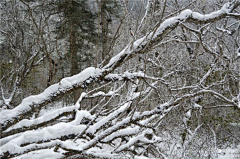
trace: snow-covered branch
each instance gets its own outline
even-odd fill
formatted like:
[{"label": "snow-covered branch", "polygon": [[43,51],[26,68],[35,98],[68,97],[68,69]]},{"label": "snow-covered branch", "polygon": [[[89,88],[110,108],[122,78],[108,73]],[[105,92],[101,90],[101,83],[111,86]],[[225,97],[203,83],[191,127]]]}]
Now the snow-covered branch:
[{"label": "snow-covered branch", "polygon": [[[169,157],[174,150],[176,143],[169,141],[162,145],[164,134],[168,139],[172,135],[176,140],[180,135],[179,130],[185,129],[189,135],[188,141],[177,148],[186,146],[195,139],[196,135],[203,127],[205,119],[199,120],[197,125],[192,124],[194,129],[190,129],[189,124],[194,116],[202,115],[204,108],[224,107],[240,108],[239,76],[229,77],[233,82],[224,79],[231,75],[232,66],[236,71],[240,64],[232,64],[231,58],[224,60],[221,56],[221,51],[228,52],[217,45],[211,46],[201,39],[197,41],[198,36],[203,37],[208,35],[203,30],[212,26],[206,25],[198,29],[200,25],[215,22],[228,17],[239,19],[239,14],[233,12],[240,4],[240,0],[236,0],[223,5],[221,9],[208,14],[203,14],[187,9],[172,17],[167,18],[157,24],[153,30],[148,32],[140,38],[129,42],[124,49],[111,58],[105,66],[99,68],[89,67],[74,76],[64,78],[59,82],[48,87],[42,93],[24,98],[21,103],[12,109],[2,109],[0,113],[1,131],[1,138],[0,157],[7,158],[26,154],[32,151],[39,151],[43,149],[50,149],[54,153],[61,154],[61,157],[78,155],[108,158],[120,158],[128,152],[134,156],[151,156],[145,154],[151,146],[161,148],[171,147]],[[79,88],[83,88],[74,104],[66,107],[49,110],[40,116],[33,116],[38,111],[46,108],[44,106]],[[180,25],[184,27],[186,36],[188,31],[194,34],[194,37],[174,39],[175,31],[178,31]],[[138,66],[130,71],[121,66],[131,59],[129,66],[137,65],[144,65],[140,70]],[[156,2],[148,0],[146,12],[141,22],[142,25],[148,14],[150,5]],[[155,157],[160,155],[167,156],[156,148],[152,154],[156,153]],[[201,49],[201,52],[212,54],[203,58],[197,49]],[[6,104],[8,102],[2,90],[1,96]],[[144,56],[139,61],[134,61],[137,55]],[[161,128],[163,124],[173,126],[170,128]],[[191,46],[192,51],[186,50],[186,46]],[[178,121],[179,116],[183,118],[183,123]],[[168,51],[173,52],[171,56],[166,55]],[[169,43],[173,43],[170,48],[166,49]],[[213,58],[215,63],[209,68]],[[221,49],[220,53],[211,50]],[[232,83],[238,86],[232,89]],[[196,64],[203,67],[196,69]],[[164,47],[158,50],[159,44]],[[84,111],[84,103],[88,109]],[[177,44],[181,44],[177,51]],[[220,67],[226,70],[221,72]],[[36,64],[43,60],[40,58]],[[176,37],[182,37],[178,33]],[[10,94],[10,100],[14,96]],[[174,132],[175,126],[178,131]],[[188,27],[188,23],[193,29]],[[166,43],[161,43],[167,39]]]}]

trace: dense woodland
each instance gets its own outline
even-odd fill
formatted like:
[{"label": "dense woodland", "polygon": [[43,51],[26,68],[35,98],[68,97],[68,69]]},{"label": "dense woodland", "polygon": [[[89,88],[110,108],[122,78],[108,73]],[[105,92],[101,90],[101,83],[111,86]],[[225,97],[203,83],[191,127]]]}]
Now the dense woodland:
[{"label": "dense woodland", "polygon": [[0,121],[1,125],[0,136],[0,158],[42,158],[83,158],[124,158],[128,159],[165,158],[177,159],[216,158],[226,155],[227,149],[232,151],[230,158],[240,158],[240,0],[0,0]]}]

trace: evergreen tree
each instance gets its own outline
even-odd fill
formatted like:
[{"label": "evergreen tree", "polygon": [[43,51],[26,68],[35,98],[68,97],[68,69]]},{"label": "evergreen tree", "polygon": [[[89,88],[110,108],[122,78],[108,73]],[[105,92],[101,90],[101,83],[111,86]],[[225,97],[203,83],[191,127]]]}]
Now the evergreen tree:
[{"label": "evergreen tree", "polygon": [[[90,11],[87,1],[83,0],[62,0],[64,1],[59,1],[58,6],[58,10],[60,11],[60,15],[62,15],[62,19],[60,21],[57,25],[57,31],[58,37],[66,40],[67,44],[67,48],[68,52],[65,55],[65,60],[70,63],[70,75],[76,74],[83,69],[93,63],[93,54],[89,53],[89,51],[91,44],[95,43],[97,38],[96,27],[95,22],[96,14]],[[80,93],[74,92],[74,102],[78,99]]]},{"label": "evergreen tree", "polygon": [[57,25],[57,30],[59,38],[65,38],[68,43],[68,52],[66,57],[70,57],[71,63],[71,75],[78,73],[78,72],[84,68],[83,63],[84,62],[86,63],[91,62],[92,54],[90,54],[85,50],[89,49],[90,45],[89,43],[95,43],[96,41],[97,36],[96,31],[96,26],[94,22],[96,15],[92,12],[89,10],[89,6],[87,5],[87,1],[79,0],[64,0],[59,2],[58,7],[59,10],[62,14],[62,18],[63,18]]}]

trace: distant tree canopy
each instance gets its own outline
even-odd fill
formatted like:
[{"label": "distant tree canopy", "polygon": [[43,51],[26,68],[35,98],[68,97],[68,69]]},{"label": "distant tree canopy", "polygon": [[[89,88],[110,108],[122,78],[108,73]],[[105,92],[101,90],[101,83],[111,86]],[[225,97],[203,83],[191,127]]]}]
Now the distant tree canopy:
[{"label": "distant tree canopy", "polygon": [[67,39],[68,45],[68,50],[69,54],[68,57],[71,57],[70,60],[72,64],[71,73],[72,75],[75,74],[84,68],[84,67],[80,69],[80,68],[77,67],[81,67],[81,63],[87,62],[88,63],[93,63],[93,60],[91,60],[93,57],[92,53],[88,53],[87,49],[89,49],[90,45],[89,43],[96,43],[97,41],[97,32],[96,23],[97,15],[91,11],[87,3],[87,1],[67,0],[65,1],[59,1],[57,5],[61,20],[55,25],[57,25],[56,29],[58,37],[59,38]]}]

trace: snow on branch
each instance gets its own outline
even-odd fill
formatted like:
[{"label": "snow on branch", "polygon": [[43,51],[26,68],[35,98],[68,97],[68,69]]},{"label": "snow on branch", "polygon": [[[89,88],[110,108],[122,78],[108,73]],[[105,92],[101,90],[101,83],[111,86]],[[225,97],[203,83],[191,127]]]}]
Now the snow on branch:
[{"label": "snow on branch", "polygon": [[[227,3],[219,10],[208,14],[202,14],[189,10],[185,10],[173,17],[167,19],[161,23],[151,32],[127,45],[124,49],[110,60],[109,63],[102,68],[89,67],[76,75],[62,79],[60,82],[50,86],[43,92],[37,95],[30,96],[22,100],[21,104],[10,110],[2,110],[0,113],[0,119],[3,132],[7,134],[5,139],[4,145],[1,145],[1,149],[0,153],[3,157],[6,153],[17,154],[27,153],[30,150],[52,147],[58,145],[62,148],[70,151],[74,150],[81,153],[89,151],[89,154],[94,154],[94,151],[90,152],[91,149],[99,143],[107,142],[126,135],[135,136],[125,143],[120,146],[115,152],[119,152],[130,147],[136,142],[140,142],[148,144],[157,142],[161,140],[155,138],[151,139],[145,138],[151,131],[147,129],[143,134],[139,134],[141,125],[135,123],[153,117],[162,119],[172,108],[185,100],[204,94],[210,94],[221,99],[225,102],[237,106],[238,105],[221,94],[211,90],[202,90],[198,92],[190,94],[186,94],[158,106],[150,111],[145,111],[141,113],[137,112],[133,112],[133,116],[124,114],[131,105],[133,100],[149,92],[151,87],[147,88],[145,92],[137,92],[136,87],[132,87],[126,102],[111,113],[97,120],[93,120],[90,126],[81,123],[84,118],[92,119],[92,115],[87,111],[79,110],[79,105],[60,109],[33,120],[25,119],[30,114],[53,100],[74,90],[81,87],[86,87],[93,83],[104,80],[117,80],[139,78],[145,78],[153,80],[161,80],[163,79],[148,76],[141,72],[133,73],[126,72],[122,75],[116,74],[110,74],[118,67],[129,59],[133,58],[137,54],[142,54],[146,52],[161,41],[165,35],[182,23],[187,23],[202,24],[216,21],[226,17],[239,18],[239,14],[232,14],[233,10],[240,5],[240,0]],[[76,115],[74,120],[68,123],[62,122],[39,129],[24,129],[24,127],[39,126],[58,117],[62,114],[61,110],[64,112],[71,112],[76,111]],[[76,141],[83,141],[81,146],[76,146],[77,144],[67,140],[63,141],[58,140],[67,135],[67,139],[78,137]],[[15,133],[13,131],[23,128],[23,131]],[[84,136],[77,136],[86,130]],[[204,83],[205,77],[204,77],[200,83]],[[120,115],[125,115],[124,118]],[[95,134],[91,136],[87,135]]]},{"label": "snow on branch", "polygon": [[36,107],[40,107],[48,103],[57,97],[66,94],[66,93],[75,89],[79,87],[84,87],[102,76],[102,71],[93,67],[89,67],[78,74],[71,77],[63,78],[60,82],[53,85],[52,85],[46,89],[41,94],[35,95],[30,96],[22,100],[21,104],[20,104],[16,107],[13,109],[8,110],[4,110],[0,112],[0,119],[2,126],[3,124],[2,129],[4,130],[9,127],[13,124],[18,122],[20,120],[31,111],[35,109]]},{"label": "snow on branch", "polygon": [[80,124],[83,118],[91,118],[91,115],[86,111],[78,111],[76,114],[75,120],[72,121],[68,123],[63,122],[56,124],[52,126],[46,127],[45,128],[31,131],[27,131],[21,134],[13,139],[9,142],[1,146],[1,155],[9,151],[14,154],[14,153],[18,153],[19,149],[22,145],[26,145],[34,143],[44,142],[49,141],[55,139],[59,139],[65,136],[73,135],[73,137],[82,131],[86,128],[86,125]]},{"label": "snow on branch", "polygon": [[226,3],[220,10],[213,12],[209,14],[201,14],[190,10],[186,10],[182,11],[179,15],[167,19],[159,25],[157,29],[149,33],[145,36],[133,42],[132,48],[131,44],[127,45],[122,51],[111,59],[108,64],[101,69],[90,67],[84,70],[80,73],[71,77],[64,78],[60,82],[49,87],[41,94],[28,97],[23,100],[22,103],[15,108],[10,110],[4,110],[0,113],[0,117],[2,125],[4,130],[14,123],[21,119],[20,115],[23,116],[25,115],[35,107],[44,105],[55,98],[75,89],[91,83],[94,81],[97,81],[111,72],[127,60],[131,58],[136,54],[143,53],[161,40],[162,36],[169,31],[177,27],[179,23],[185,22],[198,23],[207,23],[216,21],[227,16],[231,16],[231,12],[240,4],[239,0],[231,3]]},{"label": "snow on branch", "polygon": [[[90,115],[88,111],[77,111],[76,116],[74,120],[68,123],[59,123],[45,128],[32,131],[27,131],[23,133],[13,137],[10,142],[6,142],[1,147],[1,151],[0,156],[4,156],[8,153],[12,155],[22,154],[30,151],[37,150],[42,148],[53,147],[59,144],[61,148],[67,151],[79,153],[86,154],[90,153],[92,148],[93,148],[99,143],[104,143],[120,138],[127,136],[133,136],[126,142],[128,143],[121,142],[121,144],[114,152],[118,153],[126,149],[128,149],[137,142],[140,142],[144,144],[152,144],[156,143],[161,142],[161,139],[153,135],[152,130],[148,128],[144,133],[140,133],[141,131],[139,124],[135,125],[138,122],[143,125],[147,126],[150,120],[157,118],[160,120],[172,109],[172,107],[189,98],[192,98],[199,94],[210,93],[218,96],[224,98],[219,94],[215,92],[208,90],[204,90],[198,92],[194,94],[185,95],[173,101],[162,104],[150,111],[145,111],[141,113],[135,112],[132,117],[130,116],[116,122],[112,122],[110,125],[105,123],[120,117],[122,113],[127,109],[126,105],[130,104],[131,101],[125,104],[105,118],[103,118],[100,120],[96,120],[94,124],[86,130],[87,126],[80,123],[84,118],[88,118],[93,119],[92,115]],[[63,137],[67,139],[72,139],[76,137],[78,136],[76,143],[70,140],[60,141],[59,139]],[[89,136],[89,133],[94,133],[94,137],[88,141],[82,138],[88,138],[85,136]],[[99,128],[104,125],[106,128],[99,131]],[[132,97],[135,98],[141,94],[137,93]],[[77,135],[84,131],[86,132],[80,136]],[[132,91],[135,91],[134,86]],[[130,128],[129,125],[133,125]]]},{"label": "snow on branch", "polygon": [[188,22],[198,24],[205,24],[210,22],[214,22],[223,18],[227,17],[227,16],[235,18],[239,18],[240,16],[235,14],[232,17],[232,11],[240,5],[240,1],[238,0],[237,1],[229,2],[224,5],[221,9],[213,12],[209,14],[201,14],[197,12],[195,12],[189,9],[184,10],[177,15],[178,16],[171,17],[167,19],[160,24],[158,26],[155,30],[149,33],[148,33],[143,37],[139,39],[138,39],[131,44],[129,44],[118,54],[111,59],[110,59],[109,63],[105,66],[103,68],[111,70],[112,69],[118,67],[122,62],[127,60],[133,57],[137,54],[142,54],[148,50],[153,46],[160,42],[165,34],[174,29],[181,23]]},{"label": "snow on branch", "polygon": [[[146,144],[151,144],[162,141],[158,138],[159,137],[154,136],[154,134],[152,130],[148,130],[148,129],[146,130],[142,133],[130,139],[127,143],[122,145],[118,148],[117,147],[116,152],[120,152],[130,147],[135,143],[139,141],[140,141]],[[148,134],[151,135],[151,139],[149,139],[146,137]]]},{"label": "snow on branch", "polygon": [[167,84],[164,80],[163,78],[159,78],[150,76],[140,71],[139,72],[135,72],[131,73],[127,71],[122,74],[110,74],[106,75],[104,79],[108,81],[109,79],[109,81],[113,81],[120,80],[118,81],[125,80],[141,79],[147,79],[155,81],[159,81],[162,82],[162,83],[167,85]]},{"label": "snow on branch", "polygon": [[32,130],[36,128],[42,127],[49,123],[54,121],[58,119],[63,116],[70,115],[68,114],[73,114],[74,110],[76,110],[76,106],[71,106],[67,107],[61,108],[51,111],[50,113],[47,113],[40,117],[33,119],[24,119],[14,125],[10,127],[6,130],[2,132],[2,137],[4,137],[18,133],[23,132],[27,130]]}]

